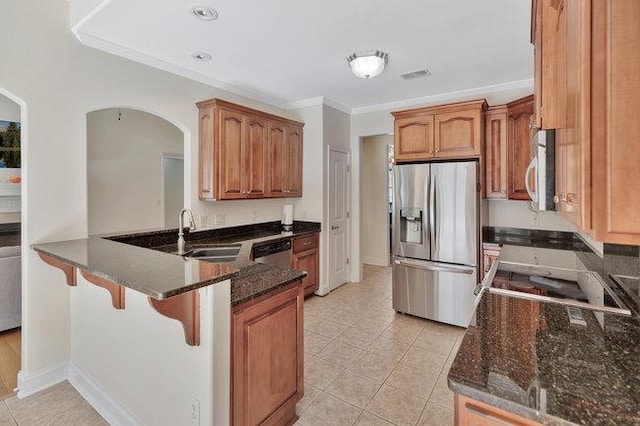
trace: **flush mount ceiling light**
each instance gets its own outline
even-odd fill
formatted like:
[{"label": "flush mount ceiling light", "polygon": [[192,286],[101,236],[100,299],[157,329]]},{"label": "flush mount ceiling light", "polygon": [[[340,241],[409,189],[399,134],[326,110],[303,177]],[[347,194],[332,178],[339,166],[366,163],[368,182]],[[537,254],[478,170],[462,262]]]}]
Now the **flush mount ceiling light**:
[{"label": "flush mount ceiling light", "polygon": [[216,20],[218,17],[218,12],[214,9],[210,7],[201,5],[191,7],[191,12],[193,16],[199,19],[207,21]]},{"label": "flush mount ceiling light", "polygon": [[211,60],[212,58],[213,57],[209,54],[205,52],[196,52],[191,54],[192,59],[196,60],[197,61],[205,62]]},{"label": "flush mount ceiling light", "polygon": [[347,58],[347,61],[353,73],[357,76],[363,78],[372,78],[382,73],[388,61],[388,54],[380,51],[370,51],[354,53]]}]

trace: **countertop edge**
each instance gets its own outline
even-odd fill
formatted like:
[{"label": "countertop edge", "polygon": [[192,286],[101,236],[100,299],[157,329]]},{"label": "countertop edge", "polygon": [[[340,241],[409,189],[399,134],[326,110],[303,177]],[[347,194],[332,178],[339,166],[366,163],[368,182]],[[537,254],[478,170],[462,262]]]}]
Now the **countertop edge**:
[{"label": "countertop edge", "polygon": [[301,280],[307,276],[307,272],[298,272],[296,276],[280,282],[271,287],[267,288],[245,297],[240,298],[231,301],[231,306],[232,308],[255,299],[287,285],[288,285],[296,281]]},{"label": "countertop edge", "polygon": [[[178,289],[169,291],[162,293],[150,291],[145,288],[102,270],[90,268],[86,265],[76,262],[66,257],[57,254],[49,250],[42,248],[40,244],[34,244],[29,247],[37,252],[45,255],[70,265],[82,271],[86,271],[94,275],[105,279],[158,300],[162,300],[204,287],[233,278],[239,274],[239,269],[235,268],[234,272],[219,275],[219,276],[185,286]],[[88,237],[90,238],[62,241],[60,243],[72,241],[86,241],[92,238],[103,238],[97,237]],[[153,251],[160,256],[172,256],[174,255]],[[139,250],[153,250],[132,246],[128,246],[129,248],[134,247]],[[56,242],[50,243],[41,243],[44,244],[55,244]],[[114,244],[122,244],[117,242],[113,241]],[[197,261],[201,263],[207,262]]]}]

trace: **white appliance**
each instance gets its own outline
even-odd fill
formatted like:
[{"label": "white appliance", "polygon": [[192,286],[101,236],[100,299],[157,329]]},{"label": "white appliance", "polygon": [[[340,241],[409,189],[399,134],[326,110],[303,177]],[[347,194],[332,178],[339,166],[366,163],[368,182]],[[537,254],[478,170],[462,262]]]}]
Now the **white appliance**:
[{"label": "white appliance", "polygon": [[[555,130],[539,130],[535,135],[532,141],[532,158],[525,174],[525,183],[527,192],[531,199],[531,209],[535,211],[555,211],[555,205],[554,201],[555,191]],[[533,180],[533,188],[531,183]]]}]

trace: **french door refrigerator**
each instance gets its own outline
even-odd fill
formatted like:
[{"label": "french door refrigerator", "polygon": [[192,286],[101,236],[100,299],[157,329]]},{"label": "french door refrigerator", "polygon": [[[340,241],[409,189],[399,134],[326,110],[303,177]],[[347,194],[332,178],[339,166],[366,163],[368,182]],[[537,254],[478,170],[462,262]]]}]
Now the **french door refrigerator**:
[{"label": "french door refrigerator", "polygon": [[394,166],[394,193],[392,217],[392,255],[393,307],[396,311],[467,328],[474,309],[474,291],[478,281],[479,249],[479,200],[478,163],[474,161],[458,162],[411,164]]}]

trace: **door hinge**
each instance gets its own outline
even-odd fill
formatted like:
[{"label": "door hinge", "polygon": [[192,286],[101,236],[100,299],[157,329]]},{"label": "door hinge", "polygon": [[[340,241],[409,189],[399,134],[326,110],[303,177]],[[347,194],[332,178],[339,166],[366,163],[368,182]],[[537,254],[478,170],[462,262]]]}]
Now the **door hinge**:
[{"label": "door hinge", "polygon": [[350,212],[346,212],[346,218],[350,218]]},{"label": "door hinge", "polygon": [[346,264],[349,264],[350,263],[350,259],[348,257],[346,260]]},{"label": "door hinge", "polygon": [[346,167],[346,171],[349,172],[350,172],[350,168],[351,169],[350,165],[347,165]]}]

